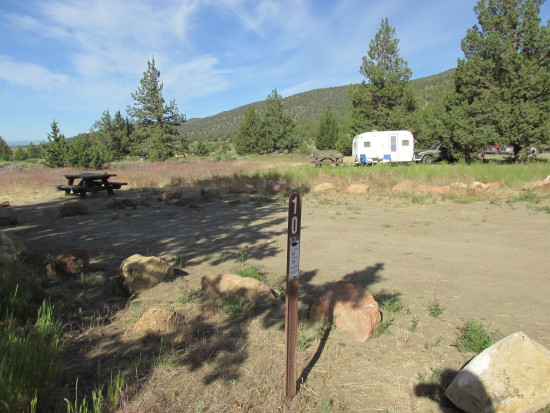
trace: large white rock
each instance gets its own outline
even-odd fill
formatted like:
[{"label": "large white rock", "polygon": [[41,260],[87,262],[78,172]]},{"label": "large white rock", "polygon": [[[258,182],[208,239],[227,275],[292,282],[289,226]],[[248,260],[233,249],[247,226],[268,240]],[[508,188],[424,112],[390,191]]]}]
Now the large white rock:
[{"label": "large white rock", "polygon": [[479,354],[460,370],[445,392],[446,397],[452,401],[458,408],[471,413],[489,412],[493,413],[502,412],[527,413],[536,412],[550,403],[550,351],[521,332],[517,332],[496,343]]},{"label": "large white rock", "polygon": [[123,261],[121,265],[121,271],[124,278],[124,283],[132,293],[138,293],[144,290],[151,288],[164,280],[168,276],[173,274],[173,270],[167,262],[162,259],[155,257],[146,257],[139,254],[135,254]]}]

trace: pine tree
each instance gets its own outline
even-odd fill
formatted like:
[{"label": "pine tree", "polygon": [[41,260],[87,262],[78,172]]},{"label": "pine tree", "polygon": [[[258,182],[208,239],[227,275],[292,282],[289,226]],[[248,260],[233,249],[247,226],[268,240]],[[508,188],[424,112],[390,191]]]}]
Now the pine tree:
[{"label": "pine tree", "polygon": [[479,25],[468,30],[466,36],[461,42],[465,58],[460,60],[455,75],[455,93],[450,96],[447,103],[446,126],[450,132],[453,145],[467,161],[487,144],[514,144],[516,158],[520,154],[520,150],[533,144],[548,144],[550,135],[550,58],[550,28],[541,24],[540,13],[541,0],[480,0],[475,7]]},{"label": "pine tree", "polygon": [[318,130],[315,139],[315,144],[317,148],[321,150],[326,149],[336,149],[336,143],[339,137],[338,125],[332,113],[331,107],[327,106],[326,110],[321,116],[319,122]]},{"label": "pine tree", "polygon": [[390,26],[387,17],[382,22],[379,30],[370,44],[368,55],[363,57],[360,73],[364,75],[368,81],[350,86],[348,93],[352,103],[352,132],[357,133],[373,129],[386,130],[409,129],[411,122],[411,115],[416,109],[417,105],[415,96],[409,84],[411,73],[406,61],[399,54],[398,41],[394,28]]},{"label": "pine tree", "polygon": [[293,134],[295,126],[294,122],[288,114],[283,111],[283,100],[275,88],[270,95],[266,98],[263,109],[263,115],[264,133],[261,140],[258,144],[258,152],[271,152],[275,149],[283,149],[292,150],[297,146],[297,142]]},{"label": "pine tree", "polygon": [[250,105],[245,113],[244,117],[239,124],[238,130],[233,142],[236,153],[241,155],[260,152],[259,142],[263,141],[264,131],[264,126],[254,107]]},{"label": "pine tree", "polygon": [[[167,146],[167,151],[171,152],[179,134],[177,127],[185,121],[185,116],[179,113],[175,101],[173,100],[166,104],[163,96],[163,84],[159,81],[160,71],[156,69],[154,58],[147,62],[148,67],[140,81],[140,86],[135,93],[130,94],[134,101],[134,105],[127,108],[127,113],[133,120],[136,125],[136,131],[131,135],[135,141],[134,150],[150,148],[162,144]],[[156,150],[156,154],[165,153],[165,150]],[[147,140],[154,140],[154,142],[147,142]]]},{"label": "pine tree", "polygon": [[52,168],[62,167],[66,166],[66,159],[68,147],[64,135],[60,133],[60,130],[58,126],[58,122],[54,120],[50,125],[51,127],[51,131],[48,135],[48,142],[42,144],[44,154],[44,158],[43,162],[45,166]]},{"label": "pine tree", "polygon": [[2,137],[0,135],[0,160],[4,160],[7,161],[11,159],[12,154],[12,150]]}]

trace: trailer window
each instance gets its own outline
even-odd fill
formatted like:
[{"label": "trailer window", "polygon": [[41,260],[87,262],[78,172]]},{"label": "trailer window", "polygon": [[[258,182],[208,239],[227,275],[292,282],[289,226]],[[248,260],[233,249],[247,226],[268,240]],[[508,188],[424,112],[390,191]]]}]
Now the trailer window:
[{"label": "trailer window", "polygon": [[397,135],[390,135],[390,148],[391,152],[396,152],[397,150]]},{"label": "trailer window", "polygon": [[370,141],[365,141],[364,144],[364,148],[370,148]]},{"label": "trailer window", "polygon": [[409,146],[409,140],[403,140],[402,142],[402,146]]}]

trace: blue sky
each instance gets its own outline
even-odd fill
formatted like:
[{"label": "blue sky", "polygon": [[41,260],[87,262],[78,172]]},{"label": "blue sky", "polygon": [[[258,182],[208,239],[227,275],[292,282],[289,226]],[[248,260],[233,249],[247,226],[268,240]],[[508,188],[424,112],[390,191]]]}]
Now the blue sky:
[{"label": "blue sky", "polygon": [[[201,0],[0,0],[0,135],[8,142],[31,140],[36,143],[46,140],[52,120],[58,121],[62,133],[68,137],[87,131],[107,108],[113,115],[118,109],[124,114],[152,55],[160,72],[166,101],[175,99],[180,111],[189,118],[209,116],[263,99],[275,88],[284,97],[313,89],[360,82],[359,66],[382,20],[387,16],[400,41],[400,52],[417,78],[439,73],[456,66],[457,59],[461,57],[460,41],[477,20],[473,9],[477,0]],[[541,16],[544,23],[550,18],[550,5],[544,4]]]}]

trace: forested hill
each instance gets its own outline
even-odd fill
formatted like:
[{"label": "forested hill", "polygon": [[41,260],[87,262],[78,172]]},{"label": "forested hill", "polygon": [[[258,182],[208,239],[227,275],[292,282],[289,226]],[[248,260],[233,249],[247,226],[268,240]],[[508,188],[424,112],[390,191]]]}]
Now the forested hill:
[{"label": "forested hill", "polygon": [[[287,97],[283,99],[283,106],[293,119],[299,123],[306,122],[316,122],[326,107],[330,105],[337,117],[343,117],[349,113],[350,101],[348,95],[348,85],[312,90]],[[240,121],[249,105],[246,105],[205,118],[190,119],[180,127],[183,134],[190,140],[195,140],[225,138],[233,135],[237,129]],[[429,102],[444,94],[453,87],[453,77],[454,69],[449,70],[432,76],[412,80],[411,84],[417,92],[421,101]],[[261,110],[264,101],[251,103],[257,110]]]}]

